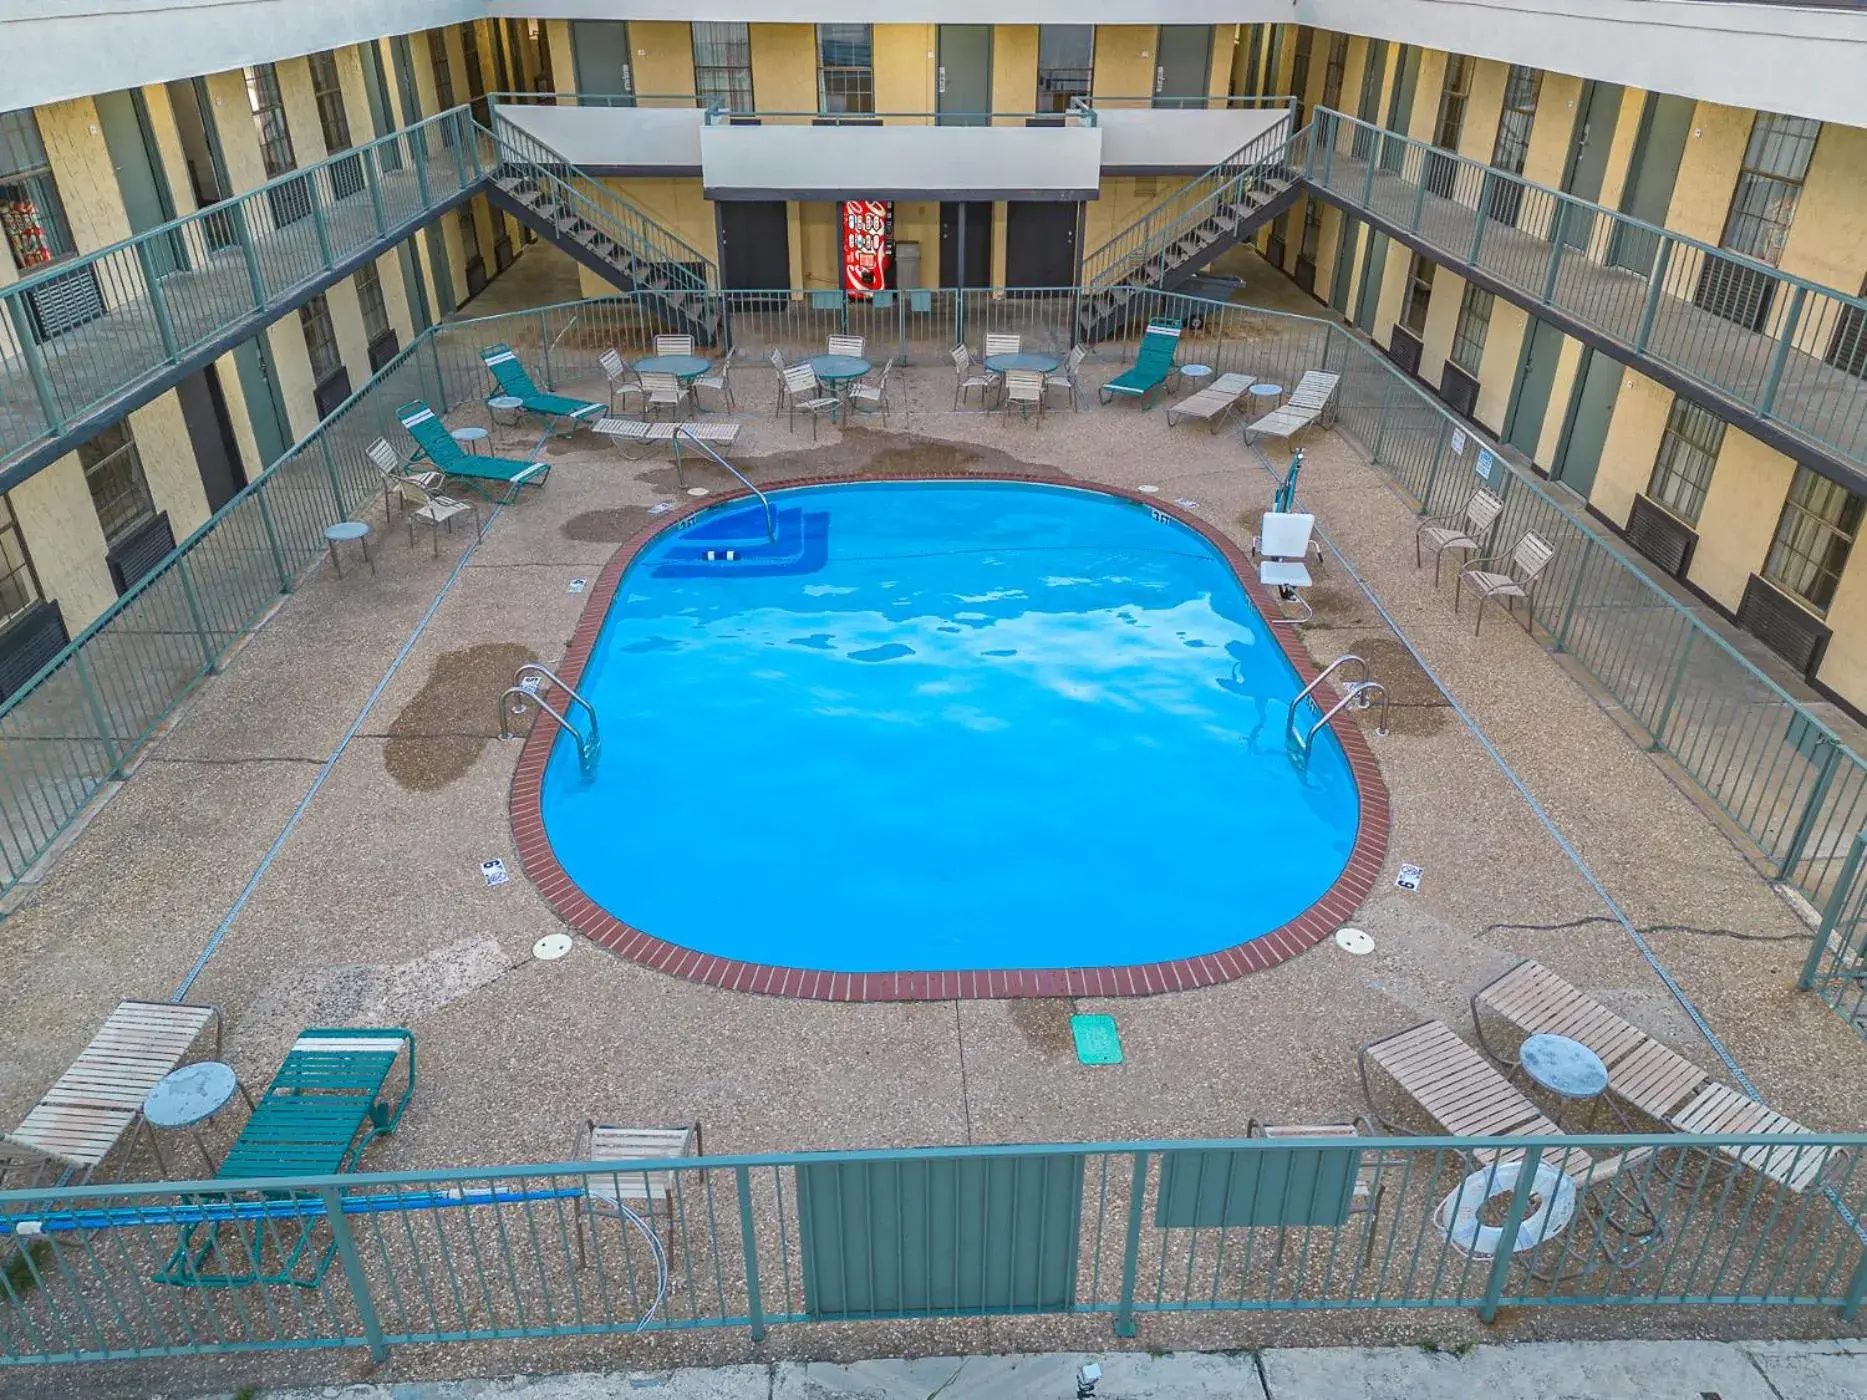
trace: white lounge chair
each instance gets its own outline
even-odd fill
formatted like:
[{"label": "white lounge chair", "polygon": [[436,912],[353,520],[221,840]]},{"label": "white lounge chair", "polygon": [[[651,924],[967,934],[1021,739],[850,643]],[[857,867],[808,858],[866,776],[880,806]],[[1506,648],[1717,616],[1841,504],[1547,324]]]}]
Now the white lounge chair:
[{"label": "white lounge chair", "polygon": [[623,419],[605,418],[592,425],[592,431],[613,441],[632,460],[640,460],[640,455],[629,451],[632,445],[672,445],[678,435],[686,440],[698,440],[722,452],[736,440],[742,424],[731,421],[667,421],[647,422]]},{"label": "white lounge chair", "polygon": [[1210,431],[1215,433],[1226,417],[1236,406],[1239,399],[1255,381],[1254,376],[1241,373],[1228,373],[1220,376],[1207,386],[1167,406],[1166,420],[1170,429],[1174,424],[1176,416],[1196,418],[1206,421]]},{"label": "white lounge chair", "polygon": [[1313,514],[1265,512],[1258,536],[1260,556],[1259,582],[1285,602],[1294,601],[1304,609],[1301,617],[1273,617],[1269,621],[1295,625],[1309,620],[1314,612],[1298,590],[1311,586],[1312,580],[1306,561],[1310,549],[1315,518]]}]

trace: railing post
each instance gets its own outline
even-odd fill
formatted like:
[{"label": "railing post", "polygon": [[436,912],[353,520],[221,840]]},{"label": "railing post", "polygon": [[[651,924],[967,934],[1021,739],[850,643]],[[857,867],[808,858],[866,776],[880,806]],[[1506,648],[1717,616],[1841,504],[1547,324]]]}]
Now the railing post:
[{"label": "railing post", "polygon": [[1526,1216],[1543,1148],[1531,1145],[1517,1165],[1519,1172],[1505,1219],[1500,1228],[1480,1314],[1482,1322],[1489,1324],[1494,1321],[1501,1302],[1504,1286],[1510,1270],[1521,1225]]},{"label": "railing post", "polygon": [[[897,289],[895,298],[898,341],[897,352],[903,365],[908,364],[908,339],[907,320],[908,292],[904,289]],[[726,301],[722,296],[722,307]]]},{"label": "railing post", "polygon": [[291,593],[292,583],[266,496],[263,483],[254,491],[262,522],[279,579],[281,593]]},{"label": "railing post", "polygon": [[1781,334],[1774,348],[1759,406],[1760,413],[1766,418],[1770,415],[1801,318],[1807,292],[1807,286],[1796,284]]},{"label": "railing post", "polygon": [[378,164],[380,148],[372,146],[363,151],[365,179],[371,206],[375,231],[379,237],[386,236],[387,226],[381,190]]},{"label": "railing post", "polygon": [[427,144],[424,133],[417,130],[409,134],[414,138],[410,145],[411,164],[414,168],[421,206],[424,210],[430,207],[432,203],[426,169]]},{"label": "railing post", "polygon": [[1820,811],[1838,767],[1841,750],[1835,742],[1825,734],[1820,737],[1823,753],[1820,769],[1777,869],[1776,879],[1787,882],[1791,872],[1798,863],[1819,818]]},{"label": "railing post", "polygon": [[1649,752],[1665,752],[1664,733],[1674,707],[1697,633],[1695,629],[1688,632],[1672,677],[1660,712],[1654,725],[1649,728],[1651,741],[1648,747]]},{"label": "railing post", "polygon": [[151,250],[153,239],[145,238],[137,241],[135,246],[148,297],[156,323],[165,358],[171,362],[178,358],[177,344],[169,309]]},{"label": "railing post", "polygon": [[1422,225],[1424,200],[1427,192],[1428,153],[1423,148],[1422,156],[1409,229],[1417,233]]},{"label": "railing post", "polygon": [[1392,374],[1387,374],[1384,378],[1382,399],[1371,456],[1371,464],[1377,467],[1381,465],[1381,456],[1387,424],[1391,397],[1394,381]]},{"label": "railing post", "polygon": [[479,139],[480,130],[467,112],[463,111],[456,118],[464,139],[471,143],[471,156],[476,182],[485,176],[485,170],[482,164]]},{"label": "railing post", "polygon": [[48,435],[58,432],[64,421],[56,406],[56,399],[36,340],[33,334],[23,293],[6,297],[21,356],[24,360],[46,423]]},{"label": "railing post", "polygon": [[1579,600],[1586,572],[1586,557],[1577,564],[1568,600],[1565,605],[1564,612],[1555,635],[1555,651],[1560,653],[1567,650],[1567,641],[1571,621]]},{"label": "railing post", "polygon": [[745,1268],[748,1317],[751,1338],[754,1342],[761,1341],[766,1333],[759,1279],[749,1168],[741,1164],[734,1169],[738,1198],[742,1246]]},{"label": "railing post", "polygon": [[459,188],[464,191],[469,187],[466,164],[466,155],[462,148],[463,140],[457,121],[451,115],[445,119],[453,126],[454,139],[452,143],[454,154]]},{"label": "railing post", "polygon": [[268,299],[249,222],[246,214],[246,204],[244,198],[233,201],[231,211],[232,218],[245,260],[255,311],[264,310]]},{"label": "railing post", "polygon": [[316,240],[322,265],[325,270],[330,270],[333,264],[332,249],[324,212],[319,196],[315,174],[306,174],[304,181],[311,212]]},{"label": "railing post", "polygon": [[545,388],[549,392],[554,391],[554,383],[551,370],[550,345],[548,334],[548,315],[542,309],[539,313],[540,324],[541,364],[541,372]]},{"label": "railing post", "polygon": [[[1824,907],[1819,927],[1798,980],[1798,987],[1803,990],[1811,990],[1820,963],[1848,900],[1867,847],[1867,831],[1856,834],[1838,877],[1836,885]],[[1861,1298],[1860,1286],[1863,1276],[1857,1273],[1854,1284],[1851,1289],[1852,1307],[1858,1308]],[[1862,1267],[1867,1270],[1867,1259]]]},{"label": "railing post", "polygon": [[1551,232],[1551,250],[1543,288],[1542,301],[1546,304],[1554,305],[1554,296],[1559,274],[1563,245],[1563,230],[1568,207],[1567,200],[1558,199]]},{"label": "railing post", "polygon": [[322,432],[319,436],[320,450],[337,513],[337,520],[342,521],[347,519],[348,513],[341,486],[340,478],[336,469],[330,446],[330,435]]},{"label": "railing post", "polygon": [[1327,125],[1327,140],[1324,150],[1322,184],[1328,187],[1332,182],[1332,172],[1337,124],[1335,114],[1331,113]]},{"label": "railing post", "polygon": [[1431,502],[1437,479],[1447,447],[1449,433],[1443,432],[1437,436],[1434,455],[1430,466],[1417,513],[1422,517],[1431,514]]},{"label": "railing post", "polygon": [[100,697],[97,693],[85,663],[83,650],[73,652],[73,664],[89,711],[109,764],[108,779],[116,780],[125,777],[122,769],[123,757],[109,728]]},{"label": "railing post", "polygon": [[1635,354],[1644,353],[1656,319],[1672,248],[1672,239],[1662,236],[1650,272],[1646,299],[1633,343]]},{"label": "railing post", "polygon": [[1475,268],[1479,266],[1479,259],[1488,215],[1486,209],[1489,202],[1488,192],[1491,186],[1491,177],[1489,169],[1485,169],[1481,174],[1477,204],[1474,232],[1467,260],[1468,264]]},{"label": "railing post", "polygon": [[177,559],[175,566],[202,651],[205,665],[210,673],[217,669],[217,654],[209,635],[205,620],[187,563],[186,554]]},{"label": "railing post", "polygon": [[1867,1251],[1863,1251],[1863,1256],[1851,1278],[1844,1301],[1839,1310],[1839,1314],[1843,1321],[1852,1322],[1858,1316],[1864,1299],[1867,1299]]},{"label": "railing post", "polygon": [[348,1221],[343,1212],[341,1195],[335,1186],[317,1189],[333,1236],[338,1258],[355,1304],[372,1360],[380,1364],[387,1359],[388,1350]]},{"label": "railing post", "polygon": [[[1372,190],[1377,163],[1379,144],[1378,137],[1371,137],[1372,142],[1366,154],[1367,168],[1365,174],[1361,202],[1364,208],[1371,208]],[[1359,134],[1359,123],[1357,129]]]},{"label": "railing post", "polygon": [[1133,1305],[1137,1277],[1149,1154],[1144,1151],[1135,1151],[1119,1302],[1113,1330],[1116,1336],[1130,1338],[1136,1335]]}]

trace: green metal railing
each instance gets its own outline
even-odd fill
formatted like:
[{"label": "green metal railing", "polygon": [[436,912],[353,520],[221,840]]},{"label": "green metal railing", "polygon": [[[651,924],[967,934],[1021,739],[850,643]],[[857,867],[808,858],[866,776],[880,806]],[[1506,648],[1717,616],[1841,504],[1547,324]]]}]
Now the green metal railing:
[{"label": "green metal railing", "polygon": [[[0,1193],[0,1363],[21,1364],[364,1346],[380,1361],[395,1344],[732,1328],[761,1340],[769,1327],[888,1318],[1047,1314],[1103,1315],[1117,1337],[1135,1337],[1145,1316],[1177,1313],[1461,1308],[1493,1320],[1502,1307],[1829,1307],[1852,1321],[1867,1290],[1867,1260],[1855,1220],[1865,1208],[1860,1135],[1819,1134],[1793,1140],[1751,1137],[1342,1138],[994,1146],[501,1167],[394,1174],[122,1185]],[[314,1286],[158,1283],[184,1247],[196,1278],[235,1278],[290,1252],[304,1236],[334,1264]],[[1780,1171],[1819,1153],[1824,1186],[1796,1194],[1733,1160],[1742,1147],[1774,1147]],[[651,1181],[666,1198],[640,1225],[602,1208],[601,1195],[641,1196]],[[1647,1153],[1616,1175],[1589,1179],[1590,1166],[1626,1150]],[[1489,1173],[1476,1161],[1505,1150],[1522,1160]]]},{"label": "green metal railing", "polygon": [[1719,249],[1327,109],[1315,110],[1303,178],[1353,210],[1366,211],[1449,260],[1477,269],[1533,308],[1546,308],[1596,333],[1627,353],[1665,366],[1698,386],[1867,471],[1867,300],[1827,288],[1727,250]]},{"label": "green metal railing", "polygon": [[263,184],[258,188],[92,254],[66,260],[0,291],[0,463],[131,397],[136,389],[232,334],[276,318],[277,308],[334,279],[334,271],[410,232],[479,182],[478,149],[463,107]]},{"label": "green metal railing", "polygon": [[1800,988],[1816,991],[1840,1017],[1867,1039],[1867,880],[1862,879],[1863,857],[1867,855],[1867,832],[1856,834],[1824,909],[1819,927],[1799,980]]},{"label": "green metal railing", "polygon": [[[580,222],[621,250],[614,260],[638,281],[660,281],[668,295],[716,292],[722,284],[715,260],[687,243],[609,187],[494,110],[494,130],[478,129],[496,154],[495,180],[509,170],[520,178],[533,181],[575,221]],[[557,234],[559,242],[576,238],[574,231],[562,227]]]}]

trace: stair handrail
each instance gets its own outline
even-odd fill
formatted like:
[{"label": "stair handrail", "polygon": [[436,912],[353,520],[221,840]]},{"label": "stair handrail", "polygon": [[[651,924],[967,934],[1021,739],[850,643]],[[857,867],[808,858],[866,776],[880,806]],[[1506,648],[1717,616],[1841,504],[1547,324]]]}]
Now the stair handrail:
[{"label": "stair handrail", "polygon": [[[720,273],[715,261],[530,133],[496,111],[492,114],[496,130],[474,122],[475,129],[500,153],[529,166],[555,183],[554,193],[562,192],[574,208],[588,209],[587,219],[602,232],[618,231],[626,236],[617,240],[665,268],[673,281],[686,284],[675,289],[711,296],[720,290]],[[701,270],[697,278],[688,265],[697,265]]]},{"label": "stair handrail", "polygon": [[768,541],[775,543],[775,515],[768,496],[722,456],[697,437],[692,436],[690,424],[680,423],[675,425],[673,436],[676,457],[677,481],[684,483],[684,477],[681,473],[680,446],[684,435],[691,446],[697,447],[703,454],[728,472],[757,497],[763,508]]},{"label": "stair handrail", "polygon": [[[563,732],[570,734],[577,746],[581,768],[586,777],[594,772],[600,753],[600,729],[596,710],[586,698],[541,663],[529,662],[521,665],[515,673],[514,682],[499,698],[500,739],[512,738],[508,715],[522,711],[524,701],[528,699],[542,712],[549,715]],[[542,695],[543,685],[525,685],[527,676],[534,676],[563,691],[571,701],[566,710],[579,706],[589,717],[589,732],[587,736],[580,731],[564,711],[560,710]]]},{"label": "stair handrail", "polygon": [[[1308,136],[1309,128],[1290,133],[1290,117],[1287,113],[1235,151],[1181,185],[1084,257],[1081,283],[1086,289],[1114,286],[1148,263],[1158,249],[1167,245],[1186,228],[1206,217],[1206,211],[1225,191],[1258,174],[1265,166],[1290,164],[1281,157]],[[1169,213],[1163,213],[1189,197],[1193,201]]]}]

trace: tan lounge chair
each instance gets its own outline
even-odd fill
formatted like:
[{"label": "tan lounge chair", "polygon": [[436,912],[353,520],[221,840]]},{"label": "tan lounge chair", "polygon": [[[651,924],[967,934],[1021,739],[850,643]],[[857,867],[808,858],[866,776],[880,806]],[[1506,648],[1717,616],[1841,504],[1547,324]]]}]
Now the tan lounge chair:
[{"label": "tan lounge chair", "polygon": [[1255,381],[1253,376],[1240,373],[1228,373],[1218,377],[1212,384],[1167,406],[1166,421],[1171,429],[1177,416],[1198,418],[1208,422],[1209,431],[1216,433],[1228,414],[1236,407],[1239,399]]}]

